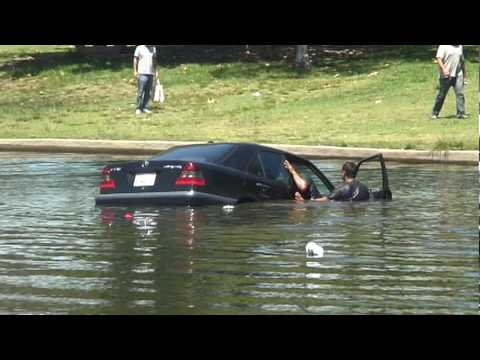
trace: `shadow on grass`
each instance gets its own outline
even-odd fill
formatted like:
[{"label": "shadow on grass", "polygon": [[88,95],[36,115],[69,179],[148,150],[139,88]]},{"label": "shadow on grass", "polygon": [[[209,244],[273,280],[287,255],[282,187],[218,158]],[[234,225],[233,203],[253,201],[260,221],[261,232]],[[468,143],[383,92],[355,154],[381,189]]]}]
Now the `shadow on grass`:
[{"label": "shadow on grass", "polygon": [[79,74],[93,72],[101,70],[122,71],[127,67],[127,63],[132,63],[124,57],[112,58],[97,58],[81,55],[75,52],[70,51],[66,52],[42,53],[29,54],[17,60],[9,61],[0,66],[0,72],[4,72],[9,76],[15,79],[31,76],[35,76],[45,72],[66,67],[71,67],[71,74]]},{"label": "shadow on grass", "polygon": [[[254,78],[260,75],[271,78],[284,77],[308,77],[318,72],[330,74],[335,73],[363,74],[375,70],[384,62],[393,60],[405,62],[430,61],[435,55],[436,45],[359,45],[355,46],[349,45],[310,45],[310,56],[313,66],[312,74],[299,72],[292,66],[295,58],[295,46],[276,45],[272,46],[251,46],[248,55],[244,46],[171,45],[173,46],[158,46],[160,66],[171,69],[189,63],[217,65],[236,63],[240,65],[233,67],[220,67],[213,70],[212,75],[218,79],[239,78]],[[71,67],[72,74],[80,74],[104,70],[121,71],[131,68],[132,62],[133,48],[129,48],[126,54],[116,57],[97,57],[82,55],[74,51],[24,54],[19,58],[15,59],[16,54],[2,54],[2,58],[8,61],[0,66],[0,71],[13,78],[19,78],[38,75],[47,71],[63,67]],[[472,62],[478,62],[478,46],[467,46],[466,50],[467,56]]]}]

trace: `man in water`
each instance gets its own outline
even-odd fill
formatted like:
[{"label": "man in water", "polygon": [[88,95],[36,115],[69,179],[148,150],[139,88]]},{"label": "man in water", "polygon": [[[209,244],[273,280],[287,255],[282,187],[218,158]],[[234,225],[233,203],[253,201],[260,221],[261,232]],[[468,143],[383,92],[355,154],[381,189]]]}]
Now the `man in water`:
[{"label": "man in water", "polygon": [[352,162],[348,162],[343,165],[341,175],[344,182],[343,185],[333,191],[329,196],[321,196],[311,180],[305,180],[287,160],[284,164],[285,167],[293,177],[295,183],[300,191],[295,194],[295,200],[300,201],[307,199],[318,202],[325,203],[332,201],[356,201],[368,201],[370,198],[370,194],[368,188],[357,180],[356,179],[357,166]]},{"label": "man in water", "polygon": [[462,45],[440,45],[436,57],[440,73],[439,80],[440,83],[439,90],[434,106],[432,114],[432,119],[436,120],[438,118],[443,106],[450,87],[453,87],[456,95],[457,103],[457,116],[459,119],[463,119],[467,118],[465,111],[465,99],[464,90],[466,77],[465,60]]}]

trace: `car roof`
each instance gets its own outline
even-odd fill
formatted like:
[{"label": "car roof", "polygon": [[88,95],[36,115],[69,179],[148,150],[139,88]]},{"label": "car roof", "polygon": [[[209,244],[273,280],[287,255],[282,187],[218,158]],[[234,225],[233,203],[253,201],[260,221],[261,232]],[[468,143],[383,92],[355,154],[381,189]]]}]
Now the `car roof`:
[{"label": "car roof", "polygon": [[[173,147],[160,154],[150,159],[153,161],[165,160],[165,156],[173,155],[169,160],[174,160],[176,150],[177,151],[187,151],[191,150],[192,153],[197,154],[201,153],[200,149],[202,148],[226,146],[230,147],[229,151],[225,152],[225,155],[217,159],[218,161],[212,161],[205,159],[202,160],[198,159],[189,159],[197,162],[215,164],[215,165],[224,164],[224,161],[233,158],[230,156],[237,156],[237,162],[240,155],[242,159],[250,158],[250,156],[262,150],[271,152],[285,156],[290,162],[308,164],[313,165],[310,161],[285,151],[262,145],[251,143],[231,143],[224,142],[220,143],[210,143],[198,144],[184,145]],[[237,166],[229,164],[227,166],[243,171],[247,170],[243,167],[249,165],[240,161],[240,163],[235,162]],[[196,149],[200,150],[197,152],[194,150]],[[180,160],[180,156],[179,158],[175,160]]]},{"label": "car roof", "polygon": [[167,151],[172,151],[178,149],[185,149],[199,147],[212,146],[216,146],[229,145],[239,147],[246,149],[251,149],[253,148],[266,150],[275,152],[285,154],[291,157],[305,161],[305,159],[291,153],[278,149],[266,146],[253,143],[231,143],[224,142],[220,143],[213,143],[197,144],[177,146],[170,149]]}]

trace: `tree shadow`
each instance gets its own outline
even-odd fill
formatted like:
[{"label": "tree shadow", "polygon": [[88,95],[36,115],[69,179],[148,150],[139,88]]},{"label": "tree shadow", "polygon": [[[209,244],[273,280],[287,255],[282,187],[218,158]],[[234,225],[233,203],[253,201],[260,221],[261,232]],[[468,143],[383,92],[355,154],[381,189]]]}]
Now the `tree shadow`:
[{"label": "tree shadow", "polygon": [[[1,56],[5,61],[0,67],[0,72],[4,73],[8,76],[15,79],[31,76],[36,76],[42,73],[62,67],[68,67],[72,74],[83,74],[102,70],[119,71],[132,67],[132,61],[134,48],[129,46],[123,54],[115,56],[96,56],[83,54],[79,53],[75,50],[70,50],[63,52],[38,52],[22,53],[20,57],[18,53],[2,53]],[[242,52],[246,48],[243,46],[190,46],[158,46],[160,64],[162,67],[173,68],[189,63],[206,64],[216,64],[231,63],[240,61]]]},{"label": "tree shadow", "polygon": [[[158,47],[160,65],[165,68],[172,69],[185,64],[218,65],[212,72],[212,76],[219,79],[238,78],[254,78],[260,76],[268,78],[285,77],[308,77],[319,72],[330,74],[365,74],[380,68],[385,63],[391,61],[413,62],[430,60],[435,57],[436,45],[311,45],[308,50],[313,69],[312,73],[299,71],[292,66],[295,61],[295,45],[264,45],[250,46],[247,53],[245,45],[164,45]],[[61,67],[69,67],[72,74],[84,74],[101,70],[108,70],[114,72],[122,71],[131,67],[134,48],[130,47],[120,56],[106,56],[98,57],[80,54],[73,49],[65,52],[37,53],[23,54],[22,57],[14,57],[18,54],[1,54],[2,58],[7,59],[10,55],[11,59],[0,66],[0,71],[13,78],[20,78],[28,76],[34,76]],[[478,62],[478,46],[466,46],[466,52],[470,62]],[[238,65],[234,67],[222,66],[234,63]]]},{"label": "tree shadow", "polygon": [[[256,53],[254,50],[251,63],[245,62],[242,66],[230,67],[221,67],[211,72],[213,76],[220,79],[235,78],[255,78],[261,75],[267,78],[287,77],[298,78],[314,76],[320,73],[331,75],[357,75],[368,74],[377,70],[383,69],[385,64],[394,61],[408,62],[427,61],[433,59],[435,50],[432,45],[416,46],[359,45],[310,45],[309,50],[309,58],[312,64],[312,72],[300,71],[294,67],[296,51],[295,46],[278,46],[265,57],[262,52]],[[265,64],[270,59],[271,63]]]},{"label": "tree shadow", "polygon": [[0,66],[0,71],[15,79],[32,76],[36,76],[49,71],[65,67],[69,67],[72,74],[80,74],[92,72],[100,70],[123,71],[131,61],[128,57],[106,57],[98,58],[79,54],[73,51],[66,52],[52,52],[27,54],[19,58],[7,62]]}]

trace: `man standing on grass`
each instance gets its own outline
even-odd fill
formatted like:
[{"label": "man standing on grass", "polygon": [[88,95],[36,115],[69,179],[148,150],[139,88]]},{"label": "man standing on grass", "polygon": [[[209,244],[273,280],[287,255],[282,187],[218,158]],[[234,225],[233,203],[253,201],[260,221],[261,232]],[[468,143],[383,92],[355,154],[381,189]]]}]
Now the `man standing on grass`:
[{"label": "man standing on grass", "polygon": [[457,117],[460,119],[464,119],[467,117],[465,111],[465,98],[464,91],[466,75],[465,62],[462,45],[440,45],[436,56],[440,73],[440,86],[433,110],[432,119],[438,119],[450,87],[453,87],[456,95],[457,103]]},{"label": "man standing on grass", "polygon": [[154,45],[141,45],[136,48],[134,58],[134,74],[138,81],[138,86],[137,105],[136,114],[140,115],[144,113],[148,114],[152,112],[147,107],[150,99],[150,95],[155,81],[154,76],[158,77],[157,62],[156,55],[157,57],[156,48]]}]

